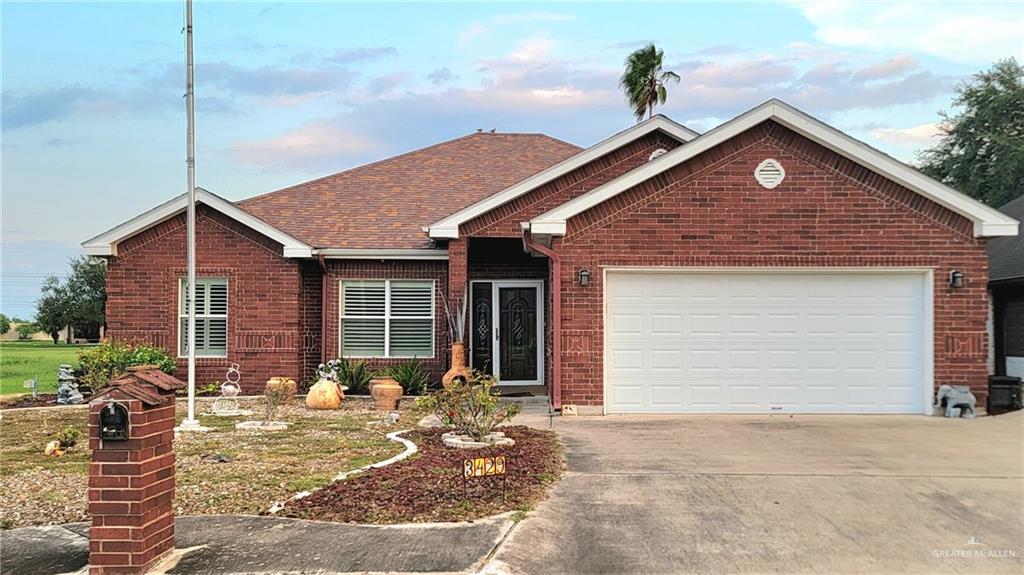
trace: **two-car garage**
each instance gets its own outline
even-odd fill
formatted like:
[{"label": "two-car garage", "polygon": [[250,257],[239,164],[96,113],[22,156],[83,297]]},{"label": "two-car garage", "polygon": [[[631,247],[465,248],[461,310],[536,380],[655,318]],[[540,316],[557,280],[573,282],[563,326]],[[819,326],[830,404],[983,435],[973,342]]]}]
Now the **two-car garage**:
[{"label": "two-car garage", "polygon": [[931,274],[926,270],[865,269],[743,270],[605,269],[605,411],[613,413],[925,413],[931,389]]}]

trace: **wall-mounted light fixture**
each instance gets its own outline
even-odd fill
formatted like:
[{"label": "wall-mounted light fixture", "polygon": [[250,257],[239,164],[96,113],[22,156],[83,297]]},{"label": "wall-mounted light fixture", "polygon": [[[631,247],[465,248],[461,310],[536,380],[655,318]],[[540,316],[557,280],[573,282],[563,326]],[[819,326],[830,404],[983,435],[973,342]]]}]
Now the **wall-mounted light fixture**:
[{"label": "wall-mounted light fixture", "polygon": [[583,268],[578,271],[578,281],[580,285],[585,286],[589,285],[590,277],[591,275],[589,269]]},{"label": "wall-mounted light fixture", "polygon": [[955,270],[950,272],[949,279],[949,286],[952,288],[963,288],[965,285],[965,274],[961,271]]}]

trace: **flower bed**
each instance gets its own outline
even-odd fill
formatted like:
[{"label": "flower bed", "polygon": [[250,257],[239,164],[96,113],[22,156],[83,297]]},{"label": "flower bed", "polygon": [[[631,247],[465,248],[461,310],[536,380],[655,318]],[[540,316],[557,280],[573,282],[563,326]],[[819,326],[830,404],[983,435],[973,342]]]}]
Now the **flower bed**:
[{"label": "flower bed", "polygon": [[[408,459],[386,467],[374,469],[332,484],[304,498],[288,503],[279,515],[298,518],[344,522],[386,524],[410,522],[430,522],[471,520],[513,510],[527,510],[544,497],[548,489],[560,476],[563,464],[561,448],[556,435],[552,432],[517,426],[501,427],[506,435],[516,441],[515,445],[467,450],[448,448],[441,443],[442,429],[415,430],[402,435],[417,444],[419,452]],[[463,461],[468,458],[497,456],[506,455],[508,475],[505,480],[505,498],[502,492],[502,479],[497,477],[471,479],[462,483]]]}]

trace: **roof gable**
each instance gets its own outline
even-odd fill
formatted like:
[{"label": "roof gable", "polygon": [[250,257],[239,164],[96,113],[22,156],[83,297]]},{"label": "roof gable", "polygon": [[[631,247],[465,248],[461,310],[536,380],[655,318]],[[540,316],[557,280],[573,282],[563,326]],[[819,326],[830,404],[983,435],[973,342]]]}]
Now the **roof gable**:
[{"label": "roof gable", "polygon": [[428,229],[428,233],[431,238],[448,239],[459,237],[459,226],[577,169],[643,136],[659,130],[675,138],[681,142],[688,142],[700,135],[698,133],[659,114],[612,136],[544,170],[532,175],[497,193],[487,197],[431,224]]},{"label": "roof gable", "polygon": [[541,235],[565,235],[567,220],[671,168],[736,136],[766,120],[773,120],[819,144],[873,171],[974,222],[974,235],[980,237],[1017,235],[1017,221],[931,178],[879,151],[778,100],[773,99],[743,114],[638,168],[589,192],[534,218],[529,224],[531,233]]},{"label": "roof gable", "polygon": [[[116,256],[119,243],[157,224],[173,217],[186,210],[188,201],[187,194],[183,194],[82,243],[83,250],[87,255],[98,256]],[[241,209],[227,200],[202,188],[196,188],[196,202],[201,203],[250,228],[283,245],[283,256],[288,257],[309,257],[313,254],[311,246]]]}]

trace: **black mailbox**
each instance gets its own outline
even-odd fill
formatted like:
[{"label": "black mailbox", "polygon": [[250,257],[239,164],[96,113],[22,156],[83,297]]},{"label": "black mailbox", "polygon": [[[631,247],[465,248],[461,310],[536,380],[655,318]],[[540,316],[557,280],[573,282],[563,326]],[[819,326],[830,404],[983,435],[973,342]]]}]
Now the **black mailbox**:
[{"label": "black mailbox", "polygon": [[101,440],[110,441],[124,441],[129,439],[129,415],[127,409],[121,404],[114,402],[110,402],[99,412],[99,425],[100,431],[99,436]]}]

